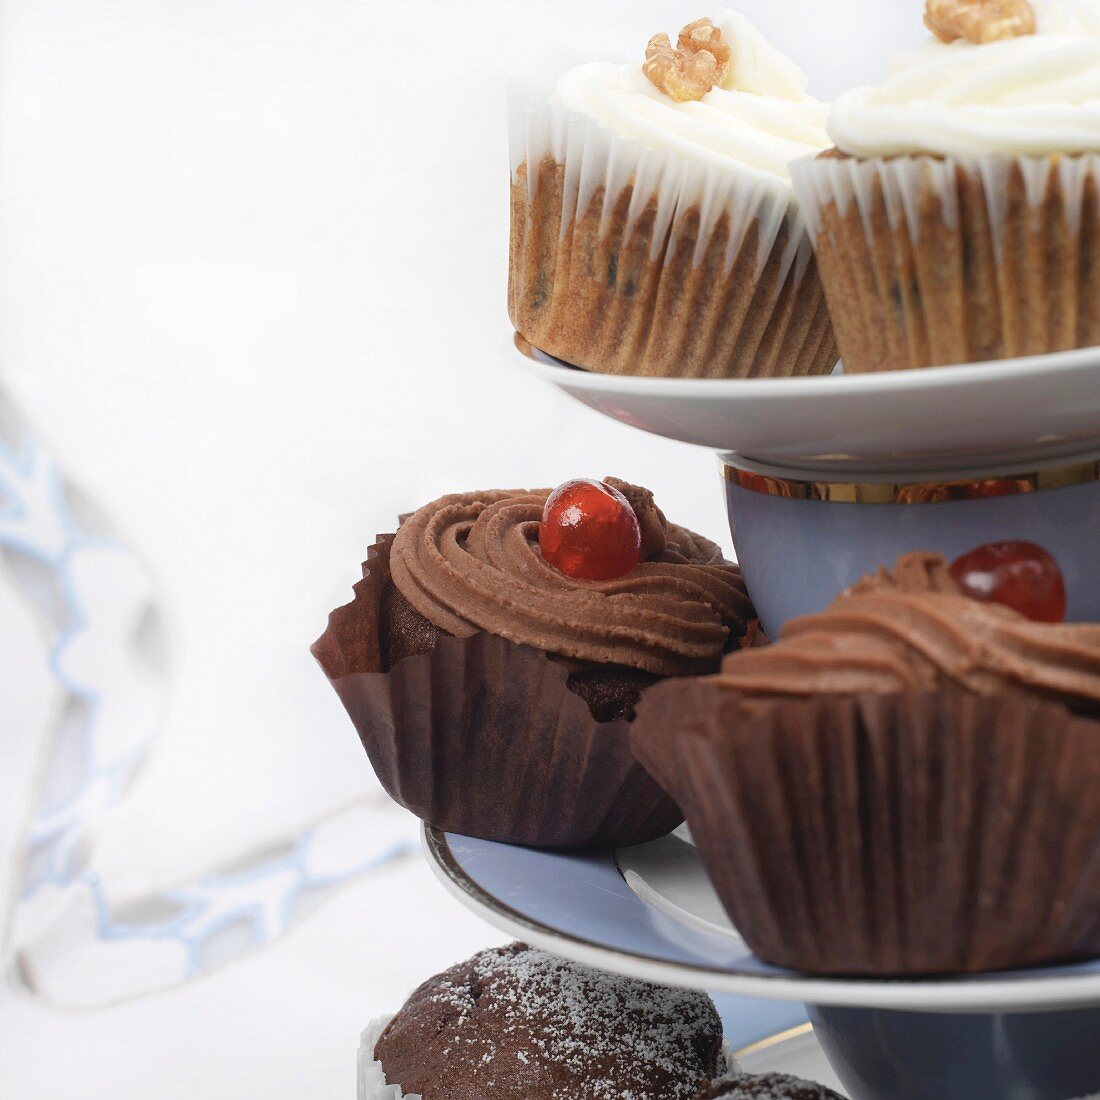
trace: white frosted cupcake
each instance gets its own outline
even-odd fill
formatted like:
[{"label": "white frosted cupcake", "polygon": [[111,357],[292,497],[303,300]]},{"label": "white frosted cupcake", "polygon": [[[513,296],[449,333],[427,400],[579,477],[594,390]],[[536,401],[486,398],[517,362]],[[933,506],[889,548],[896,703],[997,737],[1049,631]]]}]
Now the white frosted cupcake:
[{"label": "white frosted cupcake", "polygon": [[615,373],[720,377],[823,373],[837,360],[833,335],[807,235],[790,184],[789,163],[826,148],[825,108],[806,94],[806,79],[797,66],[769,45],[744,16],[728,11],[685,27],[675,48],[663,34],[651,39],[644,62],[586,64],[561,76],[548,102],[513,104],[510,313],[517,332],[541,349],[586,369]]},{"label": "white frosted cupcake", "polygon": [[828,124],[836,150],[793,166],[794,183],[811,229],[846,371],[887,370],[999,359],[1100,345],[1100,0],[928,0],[925,20],[934,35],[922,48],[896,58],[892,74],[881,86],[856,89],[836,100]]}]

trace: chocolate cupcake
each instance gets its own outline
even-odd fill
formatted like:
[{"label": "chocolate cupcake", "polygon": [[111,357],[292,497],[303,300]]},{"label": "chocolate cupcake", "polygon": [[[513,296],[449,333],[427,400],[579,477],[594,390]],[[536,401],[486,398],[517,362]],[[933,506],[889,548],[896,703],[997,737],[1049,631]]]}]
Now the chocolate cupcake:
[{"label": "chocolate cupcake", "polygon": [[699,1092],[694,1100],[843,1100],[838,1094],[825,1086],[786,1074],[773,1072],[762,1074],[734,1074],[715,1081],[708,1082]]},{"label": "chocolate cupcake", "polygon": [[607,484],[587,483],[630,513],[637,532],[636,564],[621,576],[591,581],[565,574],[544,559],[539,546],[540,523],[549,490],[499,490],[443,496],[405,519],[394,536],[384,536],[372,547],[352,603],[336,610],[313,652],[345,704],[384,788],[395,800],[435,827],[468,835],[545,847],[617,847],[662,836],[682,820],[677,807],[631,755],[628,732],[638,698],[657,679],[716,671],[723,653],[746,635],[752,612],[738,568],[725,562],[716,544],[666,521],[648,491],[609,478]]},{"label": "chocolate cupcake", "polygon": [[632,733],[636,754],[684,809],[703,862],[730,917],[757,955],[773,963],[818,973],[887,976],[982,971],[1055,962],[1100,954],[1100,723],[1070,711],[1094,712],[1100,700],[1100,626],[1035,623],[1008,608],[963,596],[941,557],[914,553],[860,582],[820,614],[790,621],[773,647],[727,657],[718,676],[658,686],[643,700]]},{"label": "chocolate cupcake", "polygon": [[361,1075],[366,1100],[399,1100],[411,1093],[429,1100],[576,1100],[582,1096],[602,1100],[691,1100],[704,1080],[725,1072],[721,1022],[709,996],[623,978],[565,961],[518,943],[483,952],[422,984],[380,1034],[368,1029]]}]

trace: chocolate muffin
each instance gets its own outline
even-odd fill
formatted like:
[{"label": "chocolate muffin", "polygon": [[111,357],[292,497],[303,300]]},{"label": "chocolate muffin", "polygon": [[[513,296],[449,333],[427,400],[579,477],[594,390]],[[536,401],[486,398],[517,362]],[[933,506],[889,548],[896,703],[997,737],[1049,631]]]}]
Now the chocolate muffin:
[{"label": "chocolate muffin", "polygon": [[691,1100],[703,1080],[725,1071],[720,1020],[709,996],[626,979],[569,962],[517,943],[481,953],[428,980],[416,990],[378,1039],[374,1052],[388,1083],[429,1100],[645,1100]]},{"label": "chocolate muffin", "polygon": [[836,1092],[822,1085],[781,1073],[767,1073],[758,1075],[738,1074],[707,1082],[694,1100],[844,1100]]},{"label": "chocolate muffin", "polygon": [[353,603],[332,612],[328,630],[312,649],[350,714],[382,785],[396,801],[439,829],[486,839],[558,848],[615,848],[665,835],[683,820],[677,806],[634,758],[627,733],[640,697],[656,680],[717,671],[724,653],[749,639],[754,615],[738,567],[724,561],[716,544],[667,521],[647,490],[608,478],[599,492],[614,491],[619,506],[636,521],[633,566],[611,580],[580,579],[557,570],[540,552],[540,524],[549,490],[495,490],[442,497],[404,519],[395,535],[382,536],[371,550]]}]

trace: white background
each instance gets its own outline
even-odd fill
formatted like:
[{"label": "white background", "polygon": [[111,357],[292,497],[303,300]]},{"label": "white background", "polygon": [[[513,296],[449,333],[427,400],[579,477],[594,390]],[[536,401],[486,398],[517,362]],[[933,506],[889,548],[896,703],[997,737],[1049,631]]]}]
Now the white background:
[{"label": "white background", "polygon": [[[162,886],[361,792],[372,780],[350,726],[306,653],[329,608],[345,599],[370,536],[392,526],[392,516],[445,491],[615,474],[649,486],[676,520],[723,539],[725,523],[712,456],[605,421],[528,379],[512,353],[505,305],[507,178],[505,83],[522,77],[541,82],[582,59],[638,57],[647,38],[704,13],[693,3],[490,0],[7,0],[0,15],[0,379],[73,478],[84,484],[152,564],[171,617],[175,697],[157,757],[103,839],[101,860],[123,893]],[[188,986],[100,1012],[57,1012],[0,987],[0,1096],[21,1098],[350,1097],[357,1030],[373,1015],[395,1009],[413,984],[497,937],[450,901],[415,860],[349,886],[282,943]],[[920,0],[746,0],[741,7],[811,74],[811,89],[823,98],[884,72],[888,49],[919,39]],[[9,870],[27,807],[34,756],[51,704],[40,636],[26,611],[0,586],[0,748],[0,872]]]}]

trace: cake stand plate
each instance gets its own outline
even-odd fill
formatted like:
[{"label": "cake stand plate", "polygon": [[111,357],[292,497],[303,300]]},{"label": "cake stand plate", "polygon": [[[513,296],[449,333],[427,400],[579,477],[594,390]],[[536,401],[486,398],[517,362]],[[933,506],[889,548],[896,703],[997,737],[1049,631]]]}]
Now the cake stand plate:
[{"label": "cake stand plate", "polygon": [[851,469],[900,468],[933,470],[975,465],[1041,461],[1100,448],[1100,347],[989,363],[844,376],[725,380],[636,377],[587,372],[544,354],[517,334],[514,342],[529,373],[606,416],[657,435],[790,467]]},{"label": "cake stand plate", "polygon": [[934,1013],[1012,1013],[1100,1007],[1100,959],[1055,967],[931,980],[882,980],[822,978],[772,966],[755,958],[727,920],[685,830],[654,842],[609,854],[540,851],[441,833],[428,827],[424,835],[428,860],[442,882],[461,902],[495,926],[535,946],[588,965],[649,981],[749,997],[782,999],[815,1005],[860,1007]]}]

